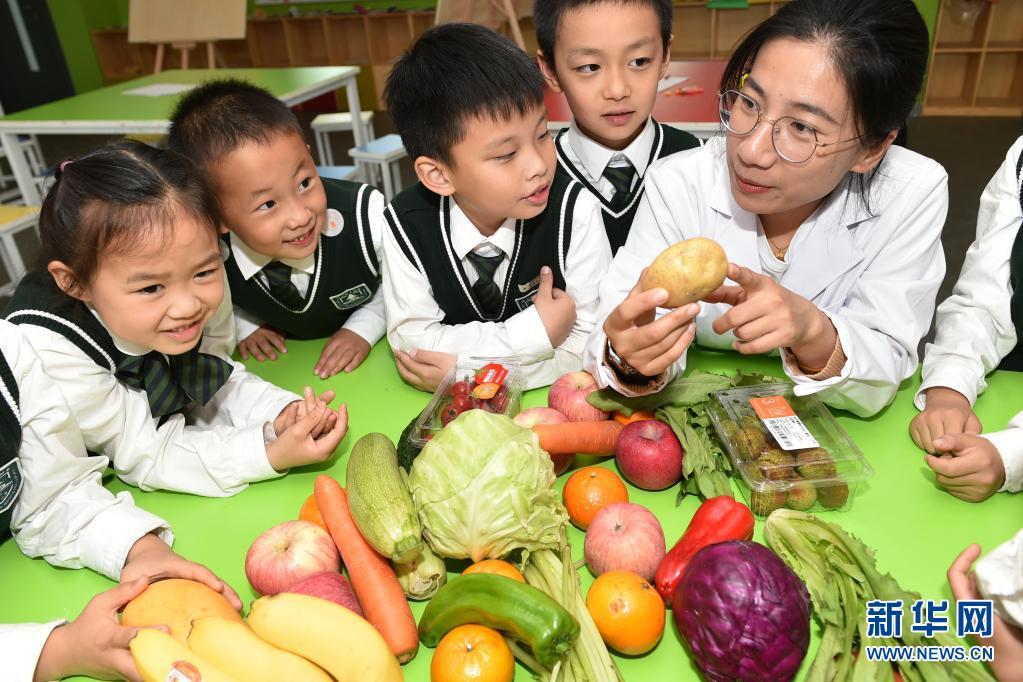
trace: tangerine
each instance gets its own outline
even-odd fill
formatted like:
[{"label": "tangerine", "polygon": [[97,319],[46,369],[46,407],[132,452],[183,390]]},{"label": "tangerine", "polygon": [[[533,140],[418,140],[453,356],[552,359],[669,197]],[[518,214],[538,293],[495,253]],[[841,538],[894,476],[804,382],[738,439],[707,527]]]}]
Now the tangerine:
[{"label": "tangerine", "polygon": [[613,412],[613,419],[618,422],[627,425],[636,421],[655,420],[656,416],[652,411],[634,410],[631,414],[627,416],[617,411]]},{"label": "tangerine", "polygon": [[462,574],[485,573],[498,575],[525,583],[525,579],[521,572],[513,565],[509,562],[497,559],[488,559],[474,563],[464,570]]},{"label": "tangerine", "polygon": [[597,513],[607,505],[620,502],[629,502],[628,490],[621,478],[611,470],[600,466],[588,466],[578,470],[571,475],[566,482],[563,491],[563,502],[572,523],[582,530],[586,530]]},{"label": "tangerine", "polygon": [[514,675],[514,658],[509,647],[500,633],[490,628],[474,624],[465,624],[457,627],[448,632],[440,641],[434,653],[430,666],[431,682],[512,682]]},{"label": "tangerine", "polygon": [[647,653],[656,646],[662,635],[665,623],[665,605],[655,588],[640,576],[629,571],[610,571],[598,577],[587,591],[586,605],[604,642],[615,650],[627,655],[639,655]]},{"label": "tangerine", "polygon": [[327,530],[326,526],[319,509],[314,494],[308,497],[303,504],[300,510],[298,519],[313,523],[319,526],[325,530]]}]

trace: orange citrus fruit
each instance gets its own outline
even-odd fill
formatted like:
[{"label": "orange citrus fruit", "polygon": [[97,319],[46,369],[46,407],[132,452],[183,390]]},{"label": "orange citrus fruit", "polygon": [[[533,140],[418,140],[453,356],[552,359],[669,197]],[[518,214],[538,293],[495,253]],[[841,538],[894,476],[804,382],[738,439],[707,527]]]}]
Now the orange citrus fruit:
[{"label": "orange citrus fruit", "polygon": [[300,510],[299,516],[299,520],[304,520],[315,524],[326,530],[326,526],[319,509],[314,495],[310,495],[303,504]]},{"label": "orange citrus fruit", "polygon": [[510,649],[500,633],[495,630],[480,625],[468,624],[456,627],[447,633],[440,641],[434,653],[430,668],[432,682],[512,682],[514,675],[514,659]]},{"label": "orange citrus fruit", "polygon": [[665,606],[656,589],[640,576],[629,571],[610,571],[598,577],[591,586],[586,597],[586,605],[604,642],[615,650],[627,655],[639,655],[649,652],[661,638],[665,623]]},{"label": "orange citrus fruit", "polygon": [[498,575],[502,576],[525,583],[525,578],[515,566],[508,562],[496,559],[489,559],[477,562],[471,565],[463,571],[463,575],[475,573],[485,573]]},{"label": "orange citrus fruit", "polygon": [[628,491],[624,483],[618,475],[609,469],[597,466],[588,466],[578,470],[571,475],[566,482],[563,491],[563,502],[572,523],[581,529],[585,530],[599,511],[607,505],[620,502],[629,502]]},{"label": "orange citrus fruit", "polygon": [[641,410],[634,410],[631,414],[627,416],[616,410],[613,414],[613,419],[618,422],[627,425],[636,421],[655,420],[656,416],[653,412]]}]

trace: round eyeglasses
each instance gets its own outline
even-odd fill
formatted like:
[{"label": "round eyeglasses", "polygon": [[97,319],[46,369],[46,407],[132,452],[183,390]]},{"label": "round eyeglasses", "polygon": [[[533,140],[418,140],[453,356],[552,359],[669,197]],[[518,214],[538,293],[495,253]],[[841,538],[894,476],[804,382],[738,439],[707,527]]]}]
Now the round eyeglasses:
[{"label": "round eyeglasses", "polygon": [[803,122],[788,116],[773,120],[762,113],[758,102],[733,89],[719,94],[719,114],[721,122],[729,132],[741,136],[749,135],[759,124],[761,120],[767,120],[772,126],[772,142],[776,151],[780,157],[791,163],[804,163],[812,157],[818,147],[826,147],[859,139],[860,136],[829,143],[820,142],[815,129]]}]

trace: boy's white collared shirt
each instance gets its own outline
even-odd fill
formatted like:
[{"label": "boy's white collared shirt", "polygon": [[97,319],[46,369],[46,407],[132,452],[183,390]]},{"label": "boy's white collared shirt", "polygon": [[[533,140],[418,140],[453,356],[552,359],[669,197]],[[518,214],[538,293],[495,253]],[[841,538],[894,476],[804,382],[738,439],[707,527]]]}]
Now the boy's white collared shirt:
[{"label": "boy's white collared shirt", "polygon": [[613,197],[615,191],[610,181],[603,177],[604,169],[614,160],[616,165],[625,165],[617,159],[627,159],[636,170],[636,176],[633,181],[633,185],[645,175],[651,154],[651,149],[656,138],[655,124],[649,116],[643,130],[626,148],[620,151],[610,149],[587,137],[573,120],[566,135],[568,143],[562,147],[568,161],[578,170],[585,174],[585,179],[598,190],[607,201]]},{"label": "boy's white collared shirt", "polygon": [[1008,150],[1004,161],[987,185],[980,199],[975,240],[968,249],[962,269],[951,296],[938,306],[935,325],[935,341],[926,345],[922,371],[922,384],[915,398],[916,407],[924,409],[926,397],[923,392],[930,387],[942,386],[954,389],[964,395],[972,405],[987,385],[985,378],[1019,342],[1010,312],[1011,286],[1009,282],[1011,251],[1018,232],[1023,228],[1023,211],[1020,204],[1016,165],[1023,151],[1023,135]]},{"label": "boy's white collared shirt", "polygon": [[[848,360],[839,376],[819,381],[791,372],[788,361],[783,367],[795,383],[797,394],[817,393],[827,404],[862,415],[874,414],[892,400],[900,383],[916,370],[918,341],[929,328],[936,293],[945,269],[940,237],[947,208],[947,175],[938,163],[902,148],[892,146],[875,178],[870,197],[871,215],[864,206],[856,184],[846,178],[801,227],[790,249],[787,268],[777,279],[782,286],[814,302],[833,322]],[[730,261],[762,273],[757,216],[739,207],[731,193],[723,138],[714,138],[702,147],[675,154],[652,164],[645,175],[645,188],[628,240],[618,253],[601,287],[600,313],[583,361],[603,385],[629,392],[603,362],[605,339],[601,326],[608,313],[622,301],[655,256],[675,241],[700,235],[720,242]],[[711,323],[729,308],[724,304],[704,304],[696,320],[697,344],[729,349],[735,336],[714,334]],[[685,369],[685,354],[669,371],[671,377]]]},{"label": "boy's white collared shirt", "polygon": [[[382,287],[387,315],[388,339],[392,347],[408,352],[417,349],[440,351],[471,357],[517,357],[522,361],[528,388],[550,385],[560,374],[580,369],[582,349],[595,321],[598,282],[607,270],[611,256],[597,200],[586,192],[580,192],[573,213],[571,242],[565,258],[566,289],[576,302],[576,322],[568,339],[555,349],[551,347],[545,328],[534,305],[501,322],[475,322],[459,325],[443,325],[445,314],[433,297],[428,278],[407,260],[390,229],[384,233],[384,275]],[[470,283],[479,278],[466,255],[474,250],[491,256],[498,247],[508,256],[513,250],[517,220],[507,219],[494,235],[485,239],[455,202],[451,201],[450,230],[452,246]],[[495,273],[495,282],[503,289],[510,258],[505,258]]]}]

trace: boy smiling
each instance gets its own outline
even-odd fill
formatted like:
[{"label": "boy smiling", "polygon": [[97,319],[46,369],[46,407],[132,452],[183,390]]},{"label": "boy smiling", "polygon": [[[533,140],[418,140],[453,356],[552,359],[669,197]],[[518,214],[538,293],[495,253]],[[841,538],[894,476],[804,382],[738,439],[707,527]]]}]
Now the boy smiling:
[{"label": "boy smiling", "polygon": [[386,209],[384,296],[390,340],[400,375],[408,382],[423,389],[435,388],[458,354],[486,358],[514,358],[524,366],[528,387],[547,385],[562,373],[580,368],[581,351],[594,324],[597,299],[596,284],[608,267],[611,256],[596,202],[577,182],[556,173],[555,154],[542,101],[543,80],[534,62],[508,39],[478,25],[446,24],[426,31],[395,65],[384,95],[395,124],[412,159],[420,182],[398,195]]},{"label": "boy smiling", "polygon": [[672,0],[535,0],[534,19],[539,47],[538,60],[549,88],[564,93],[574,118],[572,125],[556,137],[559,171],[578,181],[600,202],[605,227],[613,253],[626,241],[641,196],[646,168],[656,159],[700,145],[697,139],[688,133],[656,122],[649,116],[658,95],[658,82],[665,74],[670,58],[672,15]]}]

